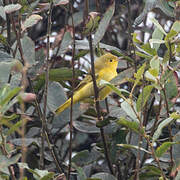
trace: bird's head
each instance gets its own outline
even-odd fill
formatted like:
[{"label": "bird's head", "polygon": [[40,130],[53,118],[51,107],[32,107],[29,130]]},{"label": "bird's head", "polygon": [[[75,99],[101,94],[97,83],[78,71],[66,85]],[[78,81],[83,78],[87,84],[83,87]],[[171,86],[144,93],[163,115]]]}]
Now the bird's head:
[{"label": "bird's head", "polygon": [[119,61],[118,57],[110,53],[107,53],[103,55],[97,59],[96,58],[95,65],[95,70],[98,71],[105,68],[111,68],[112,70],[112,71],[117,69],[118,63],[118,59]]}]

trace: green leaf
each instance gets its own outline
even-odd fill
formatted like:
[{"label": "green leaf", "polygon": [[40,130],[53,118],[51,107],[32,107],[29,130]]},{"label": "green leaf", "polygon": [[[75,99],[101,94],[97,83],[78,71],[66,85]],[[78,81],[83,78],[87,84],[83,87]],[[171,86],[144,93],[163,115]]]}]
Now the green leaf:
[{"label": "green leaf", "polygon": [[176,120],[179,119],[180,119],[180,114],[176,112],[174,112],[170,114],[170,117]]},{"label": "green leaf", "polygon": [[34,14],[25,19],[25,21],[22,26],[22,29],[23,31],[28,28],[31,27],[36,24],[41,20],[42,20],[42,16],[41,16],[37,14]]},{"label": "green leaf", "polygon": [[0,105],[1,107],[7,104],[7,102],[8,104],[11,99],[12,98],[18,93],[20,92],[21,88],[19,87],[17,87],[15,88],[14,89],[7,92],[6,93],[4,97],[3,98],[2,100],[1,98]]},{"label": "green leaf", "polygon": [[157,79],[148,71],[146,71],[145,74],[146,79],[150,81],[157,82]]},{"label": "green leaf", "polygon": [[[72,69],[64,68],[58,68],[56,69],[50,69],[49,74],[49,80],[51,81],[55,81],[59,82],[63,81],[72,80],[72,76],[73,72]],[[45,80],[45,73],[40,74],[42,75],[37,76],[36,80],[40,80],[44,82]],[[78,76],[82,76],[84,73],[83,72],[79,70],[75,70],[75,77],[77,78]]]},{"label": "green leaf", "polygon": [[168,47],[169,46],[168,41],[173,39],[178,33],[176,31],[172,30],[165,36],[166,46]]},{"label": "green leaf", "polygon": [[179,131],[174,135],[173,140],[173,142],[178,142],[172,146],[172,154],[174,161],[174,167],[173,168],[175,172],[176,170],[180,165],[180,150],[179,152],[180,146],[180,131]]},{"label": "green leaf", "polygon": [[75,55],[75,59],[80,59],[78,58],[83,57],[90,52],[89,51],[89,50],[81,50]]},{"label": "green leaf", "polygon": [[112,84],[104,80],[101,80],[100,82],[100,86],[104,86],[105,85],[109,87],[117,94],[121,97],[122,93],[121,95],[121,90],[117,88]]},{"label": "green leaf", "polygon": [[154,133],[153,137],[152,138],[153,143],[154,142],[158,139],[161,134],[163,128],[167,126],[169,126],[167,125],[174,121],[174,119],[170,117],[166,119],[161,122],[158,126],[155,132]]},{"label": "green leaf", "polygon": [[147,59],[151,59],[152,57],[152,56],[142,53],[138,51],[135,51],[136,55],[143,58]]},{"label": "green leaf", "polygon": [[175,13],[174,15],[174,8],[170,6],[169,2],[165,0],[160,0],[158,1],[157,2],[157,7],[161,9],[163,13],[164,13],[168,16],[170,17],[174,17]]},{"label": "green leaf", "polygon": [[136,44],[141,44],[142,42],[141,41],[137,39],[137,33],[134,32],[133,35],[133,42],[138,43]]},{"label": "green leaf", "polygon": [[12,125],[12,128],[11,126],[6,135],[8,136],[15,132],[15,131],[19,132],[18,131],[22,125],[22,120],[19,120],[18,122]]},{"label": "green leaf", "polygon": [[150,180],[158,179],[158,178],[161,174],[161,172],[159,168],[155,166],[151,165],[146,165],[142,167],[142,170],[139,177],[140,177],[141,180],[145,180],[149,179]]},{"label": "green leaf", "polygon": [[[59,83],[55,82],[50,82],[48,86],[48,103],[48,110],[51,110],[53,112],[62,104],[67,100],[66,95],[64,91],[64,89]],[[52,124],[54,128],[62,128],[69,123],[69,118],[70,108],[69,108],[65,110],[60,114],[54,117]],[[74,120],[79,117],[81,113],[79,109],[79,103],[73,105],[73,120]]]},{"label": "green leaf", "polygon": [[[36,63],[35,60],[35,45],[33,41],[27,36],[24,36],[21,40],[22,49],[24,57],[24,60],[30,65],[34,65]],[[16,58],[19,59],[21,59],[22,61],[21,56],[18,48],[16,55]],[[15,50],[17,44],[17,40],[13,45],[12,48]]]},{"label": "green leaf", "polygon": [[165,142],[157,148],[155,152],[155,154],[158,158],[162,156],[169,148],[170,147],[174,144],[176,144],[176,142]]},{"label": "green leaf", "polygon": [[156,39],[151,39],[150,38],[149,43],[153,45],[154,44],[160,44],[158,45],[163,44],[167,41],[164,40]]},{"label": "green leaf", "polygon": [[119,57],[123,57],[123,60],[125,60],[130,63],[132,63],[130,64],[134,63],[134,60],[130,57],[125,55],[121,52],[120,51],[120,50],[112,46],[106,45],[102,43],[100,43],[100,47],[102,48],[106,48],[107,50],[111,50],[111,53]]},{"label": "green leaf", "polygon": [[119,73],[114,79],[110,81],[113,85],[119,85],[124,83],[127,82],[127,78],[131,78],[134,74],[135,71],[134,68],[129,68]]},{"label": "green leaf", "polygon": [[108,118],[107,119],[103,119],[103,120],[97,122],[96,125],[99,129],[100,128],[107,126],[110,122]]},{"label": "green leaf", "polygon": [[145,149],[144,148],[133,145],[129,144],[118,144],[116,145],[127,149],[134,149],[143,151],[149,154],[151,154],[151,152],[150,152]]},{"label": "green leaf", "polygon": [[166,71],[164,78],[166,79],[164,79],[165,81],[164,87],[165,89],[167,98],[170,99],[171,99],[177,96],[178,94],[178,88],[176,84],[176,77],[174,76],[174,72],[172,71]]},{"label": "green leaf", "polygon": [[3,6],[0,6],[0,15],[6,22],[6,16],[5,11]]},{"label": "green leaf", "polygon": [[[162,40],[164,36],[164,34],[156,27],[152,34],[152,39],[157,39]],[[153,48],[157,51],[159,49],[160,45],[159,43],[153,43]]]},{"label": "green leaf", "polygon": [[[64,68],[58,68],[56,69],[50,69],[49,72],[49,80],[52,81],[60,82],[64,87],[65,83],[64,85],[63,81],[69,81],[67,80],[71,81],[72,79],[73,73],[72,69]],[[36,82],[34,86],[34,88],[37,92],[45,83],[45,73],[43,73],[38,76],[37,76],[35,80]],[[75,70],[75,78],[76,78],[83,75],[85,73],[79,70]],[[71,88],[70,87],[66,85],[65,87],[67,88]]]},{"label": "green leaf", "polygon": [[8,14],[9,14],[13,12],[18,11],[20,9],[21,9],[22,6],[19,4],[10,4],[5,6],[4,7],[4,11]]},{"label": "green leaf", "polygon": [[178,34],[180,31],[180,21],[178,21],[176,20],[173,24],[170,31],[173,30],[177,32]]},{"label": "green leaf", "polygon": [[[139,113],[136,112],[136,106],[135,102],[132,101],[133,106],[134,110],[132,108],[130,104],[131,100],[129,99],[127,99],[127,101],[122,102],[121,105],[122,108],[126,113],[129,117],[131,117],[132,120],[138,122],[140,121],[137,119],[137,115],[135,115]],[[127,102],[128,101],[130,102]]]},{"label": "green leaf", "polygon": [[2,114],[6,114],[4,113],[7,112],[10,108],[11,107],[18,102],[19,102],[19,95],[17,96],[15,96],[12,100],[8,102],[8,104],[3,106],[0,111]]},{"label": "green leaf", "polygon": [[151,85],[149,85],[145,87],[142,89],[142,91],[139,96],[136,104],[137,111],[140,112],[143,108],[148,100],[150,95],[151,95],[151,90],[152,92],[153,86]]},{"label": "green leaf", "polygon": [[149,43],[145,43],[147,44],[143,44],[141,47],[145,52],[152,56],[158,55],[157,54],[157,53],[155,49],[151,48],[151,47]]},{"label": "green leaf", "polygon": [[88,150],[84,150],[84,151],[79,152],[72,158],[72,162],[76,164],[78,166],[82,166],[87,165],[97,160],[101,155],[98,151],[93,151],[89,152]]},{"label": "green leaf", "polygon": [[21,156],[21,154],[18,154],[13,156],[10,158],[5,157],[7,156],[1,155],[0,156],[0,163],[1,161],[0,166],[0,172],[2,172],[8,174],[9,174],[8,166],[12,165],[13,164],[17,163],[17,162]]},{"label": "green leaf", "polygon": [[24,168],[26,169],[33,174],[34,179],[39,180],[49,180],[54,179],[54,172],[49,172],[46,170],[40,170],[36,168],[37,169],[33,169],[29,168],[28,164],[24,163],[18,163],[18,165],[20,168]]},{"label": "green leaf", "polygon": [[49,172],[46,170],[42,170],[36,169],[32,170],[34,169],[28,169],[28,172],[29,170],[32,174],[33,172],[33,177],[37,180],[50,180],[54,177],[54,173],[53,172]]},{"label": "green leaf", "polygon": [[144,72],[146,67],[146,63],[145,63],[138,69],[137,73],[134,74],[134,76],[136,79],[134,85],[135,87],[137,85],[142,78],[142,76]]},{"label": "green leaf", "polygon": [[100,129],[96,127],[96,124],[91,122],[89,119],[85,119],[86,122],[78,121],[74,121],[73,123],[73,127],[79,131],[80,132],[82,132],[88,134],[93,134],[98,133],[96,134],[100,133]]},{"label": "green leaf", "polygon": [[0,88],[3,85],[8,82],[9,76],[10,76],[11,72],[15,70],[15,72],[22,70],[22,65],[19,60],[15,59],[8,59],[8,60],[0,62]]},{"label": "green leaf", "polygon": [[86,179],[88,180],[117,180],[117,178],[112,175],[108,173],[100,172],[102,173],[97,173],[91,176],[91,178]]},{"label": "green leaf", "polygon": [[150,64],[150,65],[152,69],[156,69],[159,75],[160,61],[158,56],[155,56],[151,59]]},{"label": "green leaf", "polygon": [[127,120],[126,119],[122,117],[122,119],[121,117],[118,121],[117,119],[117,124],[125,126],[130,129],[139,134],[144,134],[145,133],[144,129],[140,128],[139,123],[135,121],[131,121]]},{"label": "green leaf", "polygon": [[147,15],[147,13],[153,9],[155,6],[156,8],[157,0],[146,0],[145,3],[144,9],[143,10],[137,18],[135,19],[134,24],[135,26],[140,24],[144,19]]},{"label": "green leaf", "polygon": [[2,120],[8,121],[11,121],[19,117],[20,116],[16,114],[12,114],[7,116],[5,114],[2,118]]},{"label": "green leaf", "polygon": [[78,180],[86,180],[87,177],[83,169],[83,168],[76,166],[75,162],[74,164],[73,162],[72,165],[77,171],[78,175]]},{"label": "green leaf", "polygon": [[37,144],[35,145],[40,146],[40,144],[36,138],[24,138],[22,142],[22,138],[13,138],[15,139],[11,139],[10,141],[13,145],[21,147],[23,143],[25,147],[31,146],[33,144]]},{"label": "green leaf", "polygon": [[165,35],[167,35],[167,34],[164,30],[163,28],[155,18],[151,18],[151,20],[158,29]]},{"label": "green leaf", "polygon": [[71,46],[72,42],[72,37],[70,32],[65,32],[65,33],[62,40],[59,51],[58,50],[58,55],[64,54],[68,49],[70,44]]},{"label": "green leaf", "polygon": [[94,36],[93,45],[96,46],[99,41],[100,43],[100,41],[103,37],[105,33],[111,19],[114,13],[115,9],[115,1],[113,1],[112,5],[108,8],[104,15],[104,16],[100,22],[99,26]]}]

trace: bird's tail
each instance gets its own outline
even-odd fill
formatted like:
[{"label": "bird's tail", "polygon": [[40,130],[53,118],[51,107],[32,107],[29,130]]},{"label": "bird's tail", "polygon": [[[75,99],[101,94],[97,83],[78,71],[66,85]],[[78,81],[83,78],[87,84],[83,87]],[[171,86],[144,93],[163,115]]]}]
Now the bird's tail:
[{"label": "bird's tail", "polygon": [[63,104],[56,109],[55,113],[58,114],[59,114],[69,107],[71,104],[71,98],[69,99]]}]

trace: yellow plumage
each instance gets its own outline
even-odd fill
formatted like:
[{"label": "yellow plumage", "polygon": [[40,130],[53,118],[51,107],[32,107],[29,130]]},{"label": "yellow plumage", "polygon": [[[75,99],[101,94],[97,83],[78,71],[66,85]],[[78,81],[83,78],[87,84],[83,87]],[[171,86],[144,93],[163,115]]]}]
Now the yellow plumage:
[{"label": "yellow plumage", "polygon": [[[99,99],[102,100],[112,91],[107,87],[101,87],[99,84],[100,80],[104,79],[102,80],[110,81],[115,77],[117,76],[117,72],[116,71],[118,63],[118,57],[115,56],[110,53],[108,53],[98,58],[95,62],[95,70],[96,82],[99,89]],[[94,95],[94,89],[91,75],[87,75],[83,80],[78,86],[76,91],[74,93],[73,100],[73,104],[74,104],[87,98]],[[54,112],[57,114],[59,114],[71,105],[71,98],[69,98],[65,103],[58,107],[56,111]]]}]

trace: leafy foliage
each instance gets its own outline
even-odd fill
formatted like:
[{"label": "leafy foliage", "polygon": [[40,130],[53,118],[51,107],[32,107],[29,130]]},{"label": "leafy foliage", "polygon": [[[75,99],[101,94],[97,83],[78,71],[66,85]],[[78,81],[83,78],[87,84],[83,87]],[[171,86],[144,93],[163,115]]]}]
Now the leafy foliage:
[{"label": "leafy foliage", "polygon": [[[39,0],[27,2],[23,0],[13,4],[0,1],[0,27],[1,31],[0,38],[0,179],[27,179],[48,180],[52,179],[85,180],[124,180],[138,179],[142,180],[161,179],[179,179],[180,147],[179,123],[180,117],[180,103],[179,74],[180,63],[179,59],[180,47],[179,35],[180,31],[179,14],[179,1],[156,0],[138,0],[132,1],[116,0],[112,1],[102,0],[87,1],[83,0],[79,1],[57,0],[40,2]],[[102,88],[106,86],[113,91],[105,101],[100,102],[100,111],[102,120],[97,119],[98,113],[94,105],[93,96],[83,102],[73,105],[73,109],[67,109],[59,115],[55,115],[54,111],[72,95],[86,74],[90,73],[91,62],[90,53],[97,57],[107,52],[110,52],[119,57],[118,74],[111,82],[107,82],[102,79],[100,83]]]}]

